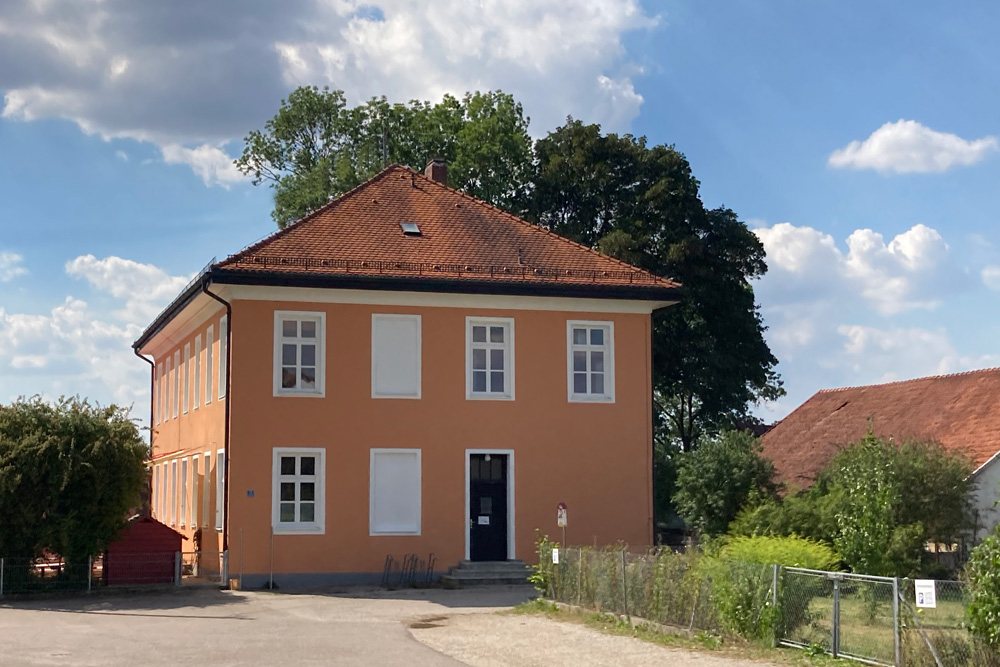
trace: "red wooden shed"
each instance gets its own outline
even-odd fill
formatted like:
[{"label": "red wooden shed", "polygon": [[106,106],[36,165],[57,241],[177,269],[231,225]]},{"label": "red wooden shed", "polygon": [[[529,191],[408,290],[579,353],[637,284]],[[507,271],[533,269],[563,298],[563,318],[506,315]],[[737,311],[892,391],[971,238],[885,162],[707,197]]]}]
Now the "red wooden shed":
[{"label": "red wooden shed", "polygon": [[103,570],[105,585],[111,586],[122,585],[164,584],[174,583],[176,554],[182,550],[182,541],[188,539],[181,534],[151,517],[136,517],[131,520],[117,540],[109,545],[104,555]]}]

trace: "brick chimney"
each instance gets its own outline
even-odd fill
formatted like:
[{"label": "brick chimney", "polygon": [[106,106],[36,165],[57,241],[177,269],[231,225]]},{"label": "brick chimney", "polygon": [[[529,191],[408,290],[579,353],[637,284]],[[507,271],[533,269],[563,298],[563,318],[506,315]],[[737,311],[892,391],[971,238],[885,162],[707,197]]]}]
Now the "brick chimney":
[{"label": "brick chimney", "polygon": [[439,183],[446,186],[448,185],[447,170],[447,163],[443,157],[435,157],[428,162],[425,168],[424,175],[428,178]]}]

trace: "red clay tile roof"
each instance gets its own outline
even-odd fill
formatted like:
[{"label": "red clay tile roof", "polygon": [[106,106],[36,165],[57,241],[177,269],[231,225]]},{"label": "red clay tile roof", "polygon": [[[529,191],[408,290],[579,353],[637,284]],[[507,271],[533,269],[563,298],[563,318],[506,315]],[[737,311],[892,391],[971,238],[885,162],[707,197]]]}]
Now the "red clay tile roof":
[{"label": "red clay tile roof", "polygon": [[900,442],[910,440],[933,440],[949,450],[966,454],[979,467],[1000,451],[1000,369],[989,369],[956,374],[922,378],[894,383],[819,391],[765,434],[762,439],[764,454],[774,461],[778,480],[794,487],[805,488],[811,485],[821,470],[842,446],[857,441],[865,435],[871,417],[874,434]]},{"label": "red clay tile roof", "polygon": [[[297,222],[219,263],[216,270],[225,271],[326,275],[428,277],[497,282],[591,284],[673,290],[678,284],[597,252],[445,186],[403,166],[393,165],[363,184]],[[405,236],[399,224],[412,221],[420,227],[421,236]]]}]

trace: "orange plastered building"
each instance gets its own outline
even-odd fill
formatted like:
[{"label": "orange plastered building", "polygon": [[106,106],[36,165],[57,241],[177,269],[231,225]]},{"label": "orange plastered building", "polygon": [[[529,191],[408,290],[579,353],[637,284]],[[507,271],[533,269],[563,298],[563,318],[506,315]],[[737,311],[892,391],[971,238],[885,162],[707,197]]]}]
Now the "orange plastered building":
[{"label": "orange plastered building", "polygon": [[441,568],[463,561],[533,560],[536,530],[555,536],[558,503],[568,506],[568,543],[649,545],[652,541],[651,313],[678,300],[679,285],[601,254],[446,187],[446,165],[431,162],[425,175],[395,165],[301,220],[221,262],[209,265],[141,335],[133,348],[153,364],[152,507],[156,518],[199,542],[202,551],[228,551],[230,578],[241,572],[246,588],[273,581],[280,586],[379,581],[387,555],[432,554]]}]

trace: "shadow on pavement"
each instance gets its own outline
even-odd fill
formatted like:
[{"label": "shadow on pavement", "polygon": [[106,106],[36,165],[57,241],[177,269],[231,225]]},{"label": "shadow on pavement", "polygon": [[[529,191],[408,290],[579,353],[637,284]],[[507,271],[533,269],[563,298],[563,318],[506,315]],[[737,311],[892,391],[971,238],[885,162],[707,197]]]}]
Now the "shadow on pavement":
[{"label": "shadow on pavement", "polygon": [[[178,589],[172,588],[153,591],[104,591],[84,596],[51,596],[28,598],[5,599],[0,605],[0,609],[104,615],[129,616],[250,620],[237,613],[240,606],[246,603],[245,598],[216,589]],[[196,610],[212,610],[231,613],[214,613],[198,614]]]}]

